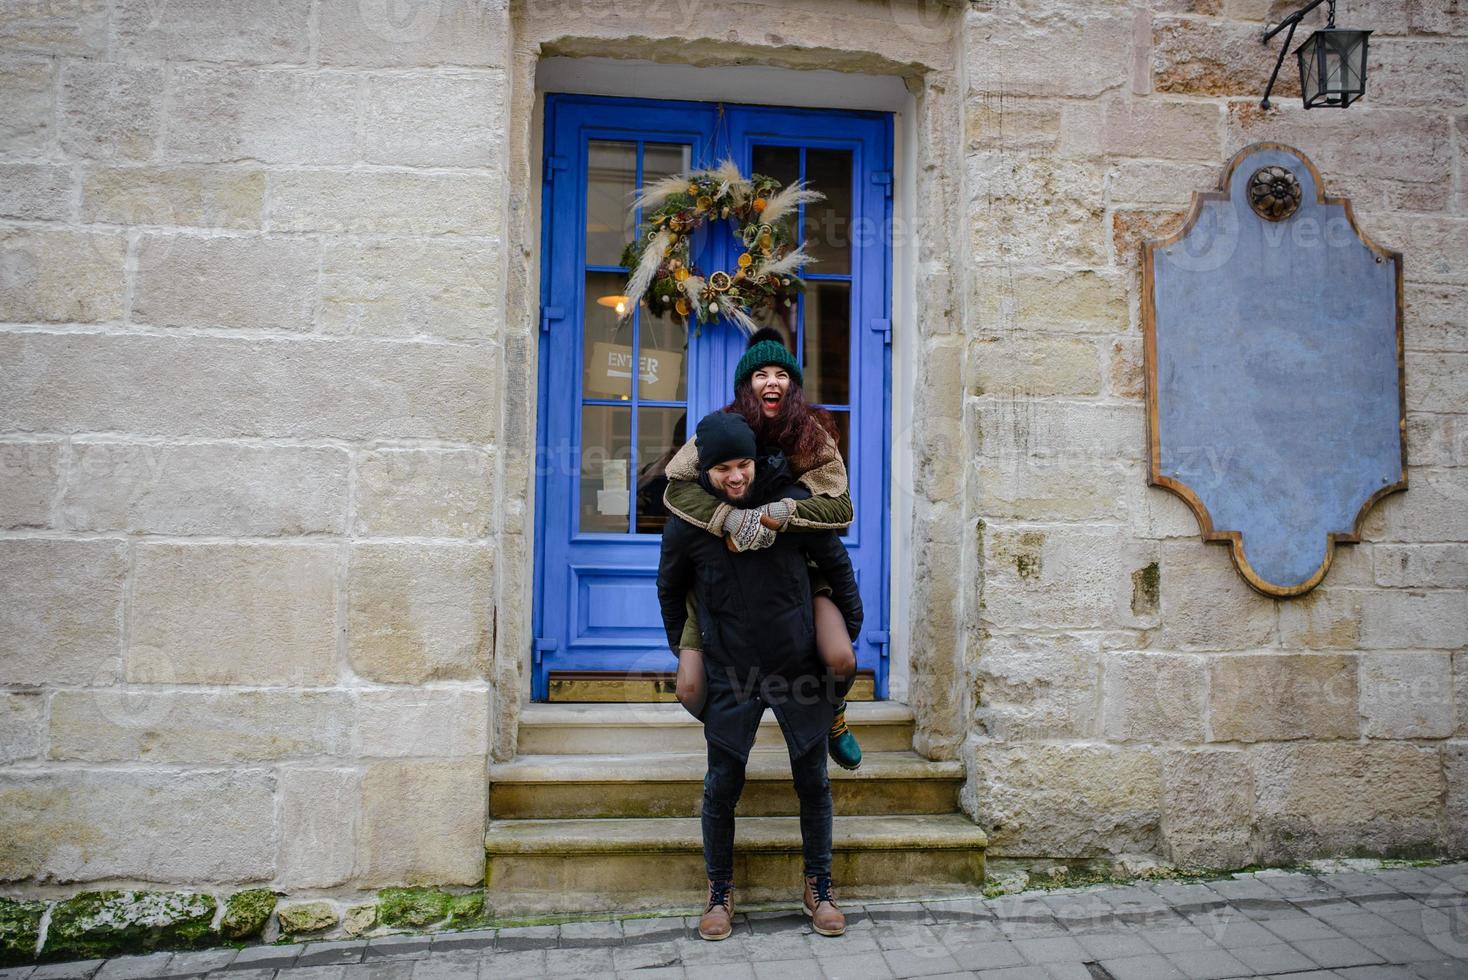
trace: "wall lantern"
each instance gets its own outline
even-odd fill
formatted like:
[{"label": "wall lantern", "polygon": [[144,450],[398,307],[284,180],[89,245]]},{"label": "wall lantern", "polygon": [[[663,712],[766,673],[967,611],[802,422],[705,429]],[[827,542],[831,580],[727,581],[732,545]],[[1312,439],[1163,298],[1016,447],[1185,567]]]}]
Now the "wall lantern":
[{"label": "wall lantern", "polygon": [[1304,16],[1324,2],[1329,3],[1327,26],[1314,32],[1295,52],[1299,62],[1303,101],[1306,109],[1321,106],[1346,108],[1365,92],[1368,30],[1335,28],[1335,0],[1313,0],[1272,28],[1267,28],[1261,40],[1264,44],[1287,27],[1287,34],[1261,103],[1262,108],[1270,108],[1269,96],[1297,26]]}]

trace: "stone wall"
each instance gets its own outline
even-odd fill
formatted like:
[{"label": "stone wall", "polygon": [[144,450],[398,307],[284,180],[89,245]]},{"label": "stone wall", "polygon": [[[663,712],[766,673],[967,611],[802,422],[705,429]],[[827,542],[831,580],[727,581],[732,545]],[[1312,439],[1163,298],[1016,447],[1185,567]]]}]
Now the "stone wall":
[{"label": "stone wall", "polygon": [[217,3],[210,0],[4,0],[0,19],[0,451],[0,878],[40,895],[76,882],[268,885],[289,893],[481,882],[498,579],[521,574],[498,561],[500,444],[507,191],[505,133],[507,11],[500,5],[450,0],[408,8],[365,0]]},{"label": "stone wall", "polygon": [[[1292,61],[1282,71],[1271,112],[1258,106],[1278,46],[1257,43],[1263,23],[1299,5],[1240,0],[1116,4],[1025,1],[976,5],[966,16],[965,156],[973,264],[966,329],[965,424],[979,448],[967,477],[968,513],[981,543],[983,583],[966,657],[973,730],[963,749],[972,771],[967,804],[990,833],[992,857],[1083,859],[1138,853],[1181,864],[1228,867],[1338,853],[1408,854],[1468,850],[1468,699],[1468,509],[1468,193],[1463,166],[1468,143],[1468,11],[1452,0],[1339,5],[1338,24],[1373,28],[1368,99],[1346,111],[1302,110]],[[1192,512],[1170,492],[1146,487],[1138,261],[1140,240],[1177,224],[1192,191],[1210,189],[1235,151],[1260,139],[1296,145],[1323,171],[1329,193],[1350,195],[1365,233],[1405,254],[1409,490],[1382,501],[1366,521],[1362,544],[1340,546],[1323,585],[1300,599],[1272,600],[1247,588],[1222,546],[1201,544]]]},{"label": "stone wall", "polygon": [[[920,750],[971,765],[964,806],[989,830],[997,858],[1108,859],[1135,852],[1178,863],[1224,865],[1345,851],[1400,852],[1468,849],[1468,713],[1453,696],[1468,685],[1466,354],[1468,18],[1454,0],[1340,9],[1375,29],[1371,95],[1347,112],[1302,112],[1285,72],[1275,113],[1256,108],[1272,53],[1257,44],[1265,0],[1009,0],[972,4],[869,0],[737,4],[322,0],[0,0],[0,583],[0,879],[10,891],[54,897],[86,883],[270,887],[305,898],[419,883],[469,887],[482,879],[487,761],[512,756],[530,643],[538,174],[534,66],[544,55],[617,54],[706,65],[757,63],[902,75],[915,95],[912,237],[917,315],[894,331],[915,365],[913,428],[895,436],[914,478],[893,494],[894,521],[912,529],[896,580],[915,583],[907,635]],[[1276,137],[1302,148],[1380,242],[1406,250],[1410,490],[1379,505],[1360,545],[1341,547],[1325,584],[1302,600],[1273,601],[1250,591],[1179,499],[1145,486],[1136,243],[1172,223],[1242,144]]]}]

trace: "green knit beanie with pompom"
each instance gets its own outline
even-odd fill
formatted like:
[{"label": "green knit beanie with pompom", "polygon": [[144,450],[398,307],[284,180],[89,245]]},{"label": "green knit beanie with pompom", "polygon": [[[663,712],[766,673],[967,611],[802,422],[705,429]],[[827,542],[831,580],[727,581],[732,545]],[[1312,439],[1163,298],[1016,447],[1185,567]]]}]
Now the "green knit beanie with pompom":
[{"label": "green knit beanie with pompom", "polygon": [[751,335],[748,348],[737,364],[734,377],[735,387],[748,380],[758,368],[774,365],[780,367],[788,372],[796,385],[803,387],[803,373],[796,359],[783,342],[781,334],[773,328],[765,327]]}]

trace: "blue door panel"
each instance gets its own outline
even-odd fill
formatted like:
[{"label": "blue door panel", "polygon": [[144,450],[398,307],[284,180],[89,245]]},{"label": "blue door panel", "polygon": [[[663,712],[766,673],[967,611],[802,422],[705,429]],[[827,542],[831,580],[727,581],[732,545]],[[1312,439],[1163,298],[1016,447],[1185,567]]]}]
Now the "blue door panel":
[{"label": "blue door panel", "polygon": [[[654,587],[660,535],[638,527],[636,493],[627,508],[626,530],[582,532],[582,410],[599,413],[602,423],[624,418],[632,451],[626,482],[642,478],[645,463],[635,452],[641,421],[682,414],[686,428],[730,399],[732,371],[745,345],[740,331],[722,323],[689,328],[686,350],[686,398],[650,402],[635,381],[623,398],[601,398],[583,390],[585,284],[589,273],[621,274],[615,266],[586,263],[588,149],[594,139],[637,145],[636,183],[640,184],[648,145],[684,144],[692,167],[707,166],[731,154],[747,174],[757,147],[787,147],[800,154],[802,172],[808,148],[851,153],[851,225],[868,233],[852,243],[850,273],[832,275],[809,266],[807,281],[849,285],[849,382],[846,402],[826,407],[849,418],[847,457],[857,518],[845,539],[856,567],[866,609],[866,627],[857,648],[859,666],[876,671],[879,697],[886,697],[888,419],[890,415],[890,360],[885,333],[871,328],[890,317],[890,201],[891,121],[888,115],[577,96],[549,95],[546,99],[546,140],[543,193],[541,374],[538,401],[534,698],[545,699],[549,670],[672,671],[677,662],[666,646]],[[703,269],[732,268],[736,243],[723,225],[695,238],[696,261]],[[640,310],[625,341],[616,363],[638,364],[648,323]],[[622,520],[599,510],[603,524]]]},{"label": "blue door panel", "polygon": [[656,568],[622,569],[600,569],[576,568],[578,615],[577,638],[602,638],[630,633],[640,636],[650,623],[661,624],[656,588]]}]

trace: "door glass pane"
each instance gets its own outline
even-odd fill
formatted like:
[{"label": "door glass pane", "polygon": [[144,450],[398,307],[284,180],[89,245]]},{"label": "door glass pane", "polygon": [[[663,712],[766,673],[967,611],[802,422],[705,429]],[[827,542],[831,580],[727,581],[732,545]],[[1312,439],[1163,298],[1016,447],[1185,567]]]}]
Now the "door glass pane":
[{"label": "door glass pane", "polygon": [[645,300],[639,314],[640,378],[638,393],[640,401],[686,401],[687,354],[687,322],[678,323],[668,316],[653,316]]},{"label": "door glass pane", "polygon": [[[779,180],[783,186],[788,187],[800,178],[800,151],[799,147],[757,146],[752,149],[752,172],[763,174]],[[760,326],[773,327],[782,333],[787,347],[793,351],[797,349],[796,330],[799,310],[796,306],[782,309],[765,311],[755,318]],[[793,215],[781,222],[792,228],[799,215]]]},{"label": "door glass pane", "polygon": [[686,440],[687,415],[685,410],[677,408],[643,408],[638,411],[638,471],[636,493],[637,520],[636,529],[638,533],[661,533],[668,516],[663,504],[663,492],[667,482],[665,471],[667,463]]},{"label": "door glass pane", "polygon": [[806,177],[811,186],[825,195],[825,200],[806,206],[805,235],[809,241],[808,250],[817,261],[810,266],[810,271],[825,274],[849,274],[851,270],[850,256],[852,203],[851,196],[852,174],[852,153],[848,150],[808,149],[806,161]]},{"label": "door glass pane", "polygon": [[850,399],[850,284],[843,282],[808,282],[805,296],[804,363],[804,386],[808,402],[828,404],[848,404]]},{"label": "door glass pane", "polygon": [[629,474],[631,407],[586,405],[582,407],[579,531],[624,533],[628,532],[631,497]]},{"label": "door glass pane", "polygon": [[[645,303],[640,318],[640,343],[643,349],[642,378],[638,398],[652,400],[682,400],[686,399],[687,351],[687,326],[673,322],[670,304],[662,303],[659,307],[660,318],[649,316],[649,305]],[[685,173],[690,169],[691,147],[685,144],[645,143],[643,149],[643,187],[673,174]]]},{"label": "door glass pane", "polygon": [[643,180],[644,186],[666,176],[687,172],[690,168],[690,147],[685,144],[644,143]]},{"label": "door glass pane", "polygon": [[[830,410],[830,414],[838,430],[838,445],[843,461],[850,471],[849,434],[850,415],[848,411],[842,410]],[[853,483],[855,480],[855,473],[849,474]]]},{"label": "door glass pane", "polygon": [[[782,187],[789,187],[800,178],[800,149],[796,147],[755,146],[752,151],[752,172],[772,177],[780,181]],[[799,219],[799,210],[795,209],[777,223],[788,229],[787,240],[798,244],[800,239],[797,230]]]},{"label": "door glass pane", "polygon": [[632,142],[591,140],[588,144],[587,206],[586,223],[586,262],[591,265],[618,265],[624,247],[633,233],[633,217],[630,209],[636,178],[636,144]]},{"label": "door glass pane", "polygon": [[752,172],[772,177],[780,181],[783,186],[788,186],[796,181],[800,174],[800,149],[796,147],[755,145],[752,150]]},{"label": "door glass pane", "polygon": [[796,329],[798,313],[798,307],[793,305],[787,308],[777,309],[766,309],[758,311],[753,318],[760,327],[772,327],[781,333],[787,348],[793,351],[796,350]]},{"label": "door glass pane", "polygon": [[585,299],[583,313],[583,398],[630,398],[630,388],[633,322],[630,318],[625,321],[619,320],[618,308],[624,301],[625,276],[619,273],[586,273]]}]

